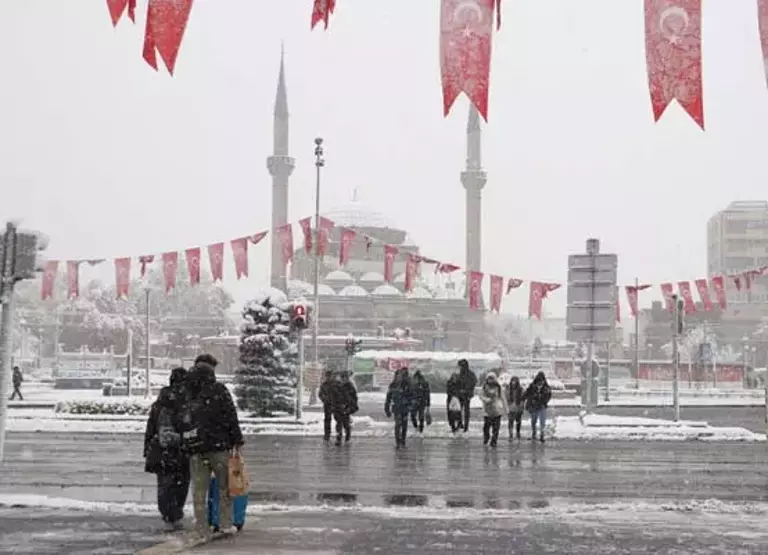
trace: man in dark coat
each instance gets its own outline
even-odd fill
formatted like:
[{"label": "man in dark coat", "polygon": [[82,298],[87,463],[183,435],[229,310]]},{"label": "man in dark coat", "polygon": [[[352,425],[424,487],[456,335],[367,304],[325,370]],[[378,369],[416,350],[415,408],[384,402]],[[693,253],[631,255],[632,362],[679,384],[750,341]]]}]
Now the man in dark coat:
[{"label": "man in dark coat", "polygon": [[201,355],[189,373],[187,381],[185,406],[181,409],[177,425],[182,433],[182,445],[189,454],[193,488],[193,501],[197,532],[200,536],[207,537],[211,534],[207,522],[207,496],[212,472],[215,476],[219,491],[220,509],[219,527],[224,532],[230,532],[232,528],[232,503],[229,495],[228,472],[229,457],[232,452],[240,449],[244,442],[234,402],[227,387],[216,380],[214,366],[209,362],[217,362],[211,355]]},{"label": "man in dark coat", "polygon": [[183,399],[183,385],[187,370],[180,367],[172,370],[170,377],[170,385],[161,389],[157,399],[151,408],[146,429],[144,446],[145,472],[157,474],[157,497],[158,509],[169,530],[177,530],[182,528],[183,510],[188,494],[190,478],[188,456],[182,451],[180,434],[175,430],[175,416]]},{"label": "man in dark coat", "polygon": [[477,383],[477,379],[475,375],[469,368],[467,359],[461,359],[458,362],[459,373],[451,376],[447,386],[447,403],[449,407],[452,399],[455,397],[459,400],[461,406],[463,431],[467,433],[470,419],[470,401],[474,396]]},{"label": "man in dark coat", "polygon": [[411,420],[415,430],[423,434],[424,428],[426,418],[428,426],[431,422],[431,417],[429,413],[431,402],[431,392],[429,383],[424,377],[420,370],[416,370],[413,376],[412,384],[413,390],[413,403],[411,409]]},{"label": "man in dark coat", "polygon": [[323,404],[324,414],[324,441],[329,441],[331,434],[331,427],[333,415],[332,401],[333,375],[331,370],[326,370],[323,381],[319,388],[318,397]]},{"label": "man in dark coat", "polygon": [[536,440],[537,421],[539,425],[540,439],[541,443],[544,443],[544,433],[546,422],[547,406],[551,398],[552,393],[545,376],[544,372],[540,371],[536,375],[531,383],[526,390],[522,397],[526,403],[526,407],[531,416],[532,435],[530,440]]},{"label": "man in dark coat", "polygon": [[408,423],[408,416],[413,403],[413,392],[410,377],[406,368],[402,368],[396,371],[387,393],[385,401],[385,414],[390,419],[394,414],[396,447],[405,447],[406,442]]},{"label": "man in dark coat", "polygon": [[9,400],[14,400],[18,394],[19,400],[23,401],[23,397],[21,391],[21,386],[23,381],[23,377],[20,368],[17,366],[13,366],[12,377],[13,392]]},{"label": "man in dark coat", "polygon": [[357,392],[354,385],[349,378],[349,374],[345,371],[337,373],[330,389],[331,408],[336,424],[336,430],[337,434],[336,445],[341,445],[343,432],[345,442],[349,442],[351,438],[351,415],[358,411],[358,399]]}]

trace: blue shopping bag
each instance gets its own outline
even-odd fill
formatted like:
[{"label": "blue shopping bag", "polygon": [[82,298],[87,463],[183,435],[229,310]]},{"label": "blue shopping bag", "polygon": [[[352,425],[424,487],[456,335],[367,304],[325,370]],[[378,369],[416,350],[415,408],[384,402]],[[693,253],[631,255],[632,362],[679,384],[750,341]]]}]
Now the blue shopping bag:
[{"label": "blue shopping bag", "polygon": [[[219,491],[215,477],[211,477],[208,499],[208,519],[210,526],[219,527]],[[240,530],[244,526],[248,501],[248,496],[247,495],[236,496],[231,499],[233,504],[233,525]]]}]

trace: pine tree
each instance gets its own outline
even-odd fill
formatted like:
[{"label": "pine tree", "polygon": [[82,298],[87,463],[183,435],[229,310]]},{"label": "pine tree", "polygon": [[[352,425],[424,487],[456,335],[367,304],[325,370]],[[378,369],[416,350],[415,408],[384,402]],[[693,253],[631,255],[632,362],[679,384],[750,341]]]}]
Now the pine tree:
[{"label": "pine tree", "polygon": [[295,389],[298,366],[298,351],[295,337],[291,336],[290,325],[291,303],[286,302],[284,297],[274,295],[261,298],[248,302],[243,310],[243,321],[241,325],[240,356],[240,364],[235,377],[235,392],[239,408],[259,416],[270,416],[275,412],[295,413]]}]

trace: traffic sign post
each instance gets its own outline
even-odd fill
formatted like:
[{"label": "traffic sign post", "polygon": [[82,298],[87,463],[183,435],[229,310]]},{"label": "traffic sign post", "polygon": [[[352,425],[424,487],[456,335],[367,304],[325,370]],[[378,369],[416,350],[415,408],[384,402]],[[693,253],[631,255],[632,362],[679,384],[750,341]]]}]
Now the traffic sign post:
[{"label": "traffic sign post", "polygon": [[598,389],[596,381],[599,377],[594,375],[594,343],[610,343],[614,336],[616,316],[618,256],[614,254],[600,254],[600,244],[598,239],[588,239],[586,243],[586,253],[568,256],[568,279],[566,324],[568,341],[585,344],[588,349],[584,366],[584,383],[582,389],[582,404],[589,411],[598,400]]}]

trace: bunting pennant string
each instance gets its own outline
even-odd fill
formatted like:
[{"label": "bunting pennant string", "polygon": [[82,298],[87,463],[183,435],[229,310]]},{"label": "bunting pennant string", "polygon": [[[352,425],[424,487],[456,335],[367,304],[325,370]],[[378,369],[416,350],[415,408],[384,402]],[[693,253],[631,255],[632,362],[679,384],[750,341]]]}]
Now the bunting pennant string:
[{"label": "bunting pennant string", "polygon": [[324,22],[324,27],[327,31],[328,28],[330,16],[334,13],[336,0],[314,0],[311,22],[311,29],[314,29],[319,22]]}]

